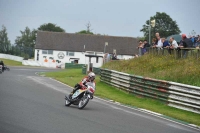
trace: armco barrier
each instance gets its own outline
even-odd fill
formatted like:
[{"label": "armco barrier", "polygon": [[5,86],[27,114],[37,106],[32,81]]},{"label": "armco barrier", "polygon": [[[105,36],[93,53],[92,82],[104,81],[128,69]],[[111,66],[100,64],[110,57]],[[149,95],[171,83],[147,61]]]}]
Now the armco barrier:
[{"label": "armco barrier", "polygon": [[131,75],[124,73],[112,70],[105,69],[101,69],[100,75],[101,75],[100,79],[101,81],[116,87],[124,90],[130,93],[143,96],[153,98],[162,101],[166,103],[170,106],[181,109],[197,113],[200,113],[200,87],[192,86],[178,83],[159,80],[148,78],[147,78],[140,76]]},{"label": "armco barrier", "polygon": [[23,58],[23,57],[16,56],[7,54],[0,53],[0,58],[8,59],[17,61],[22,62]]}]

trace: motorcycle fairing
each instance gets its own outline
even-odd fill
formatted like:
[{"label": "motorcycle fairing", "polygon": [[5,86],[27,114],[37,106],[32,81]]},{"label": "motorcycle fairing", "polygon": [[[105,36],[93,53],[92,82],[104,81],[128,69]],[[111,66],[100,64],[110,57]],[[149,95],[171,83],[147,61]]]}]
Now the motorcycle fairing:
[{"label": "motorcycle fairing", "polygon": [[80,90],[78,90],[72,95],[72,99],[76,98],[77,97],[82,93],[86,91],[86,89],[84,90],[78,89]]}]

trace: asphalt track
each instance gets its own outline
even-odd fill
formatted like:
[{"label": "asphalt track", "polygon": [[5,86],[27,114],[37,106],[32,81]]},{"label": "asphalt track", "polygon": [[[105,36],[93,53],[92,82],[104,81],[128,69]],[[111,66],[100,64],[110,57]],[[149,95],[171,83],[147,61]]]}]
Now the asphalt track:
[{"label": "asphalt track", "polygon": [[96,98],[90,101],[88,105],[83,110],[79,110],[76,106],[65,107],[64,102],[64,95],[72,90],[72,89],[52,79],[38,76],[34,73],[38,72],[55,71],[51,69],[39,68],[11,67],[11,71],[7,71],[0,75],[0,133],[200,133],[198,129],[193,128],[177,123],[153,116],[149,114],[104,101]]}]

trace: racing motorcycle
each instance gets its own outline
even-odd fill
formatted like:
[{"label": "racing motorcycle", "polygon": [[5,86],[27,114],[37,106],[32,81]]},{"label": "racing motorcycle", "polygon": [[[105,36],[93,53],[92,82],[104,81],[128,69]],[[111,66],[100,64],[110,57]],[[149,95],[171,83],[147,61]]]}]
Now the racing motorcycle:
[{"label": "racing motorcycle", "polygon": [[3,71],[3,67],[4,66],[0,65],[0,75]]},{"label": "racing motorcycle", "polygon": [[4,70],[11,71],[9,70],[11,69],[6,66],[4,66]]},{"label": "racing motorcycle", "polygon": [[72,95],[65,96],[65,106],[70,106],[71,104],[75,105],[79,105],[78,106],[79,109],[83,109],[88,103],[90,99],[93,99],[93,95],[95,91],[95,89],[92,83],[88,82],[89,83],[86,83],[84,88],[80,89],[79,89]]}]

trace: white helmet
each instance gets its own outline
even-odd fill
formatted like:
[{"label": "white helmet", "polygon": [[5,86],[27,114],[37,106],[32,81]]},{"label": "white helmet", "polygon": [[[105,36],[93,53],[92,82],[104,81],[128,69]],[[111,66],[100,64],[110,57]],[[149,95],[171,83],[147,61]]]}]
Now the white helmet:
[{"label": "white helmet", "polygon": [[95,74],[92,72],[91,71],[88,75],[88,79],[91,81],[94,81],[95,77]]}]

